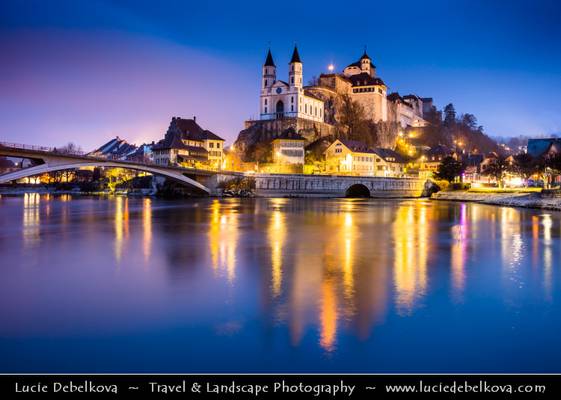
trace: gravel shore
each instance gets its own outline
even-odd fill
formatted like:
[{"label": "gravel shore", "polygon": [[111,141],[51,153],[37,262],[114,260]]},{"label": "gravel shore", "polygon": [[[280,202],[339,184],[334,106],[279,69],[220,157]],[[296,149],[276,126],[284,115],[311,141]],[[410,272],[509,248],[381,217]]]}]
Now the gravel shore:
[{"label": "gravel shore", "polygon": [[487,193],[463,191],[442,191],[432,195],[431,199],[435,200],[456,201],[466,201],[486,204],[507,206],[516,207],[545,209],[561,211],[561,198],[549,197],[543,197],[538,193]]}]

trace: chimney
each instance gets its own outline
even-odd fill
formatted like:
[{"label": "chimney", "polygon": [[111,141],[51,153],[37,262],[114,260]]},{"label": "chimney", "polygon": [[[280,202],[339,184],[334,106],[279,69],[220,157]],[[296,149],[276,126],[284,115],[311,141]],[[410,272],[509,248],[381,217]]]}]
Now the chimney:
[{"label": "chimney", "polygon": [[195,123],[196,121],[196,116],[193,116],[193,119]]}]

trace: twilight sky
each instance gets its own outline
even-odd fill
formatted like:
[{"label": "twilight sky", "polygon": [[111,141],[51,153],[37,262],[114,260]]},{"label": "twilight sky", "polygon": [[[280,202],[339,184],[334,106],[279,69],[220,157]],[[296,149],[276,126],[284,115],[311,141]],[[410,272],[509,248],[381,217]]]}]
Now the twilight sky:
[{"label": "twilight sky", "polygon": [[324,71],[331,61],[338,70],[357,59],[366,45],[380,76],[391,90],[433,98],[439,108],[452,101],[458,112],[469,112],[476,115],[488,134],[505,136],[561,133],[561,31],[559,27],[561,4],[555,0],[463,1],[371,1],[359,4],[336,1],[276,2],[252,1],[50,0],[8,0],[0,2],[0,141],[59,146],[72,140],[88,151],[117,135],[135,143],[160,139],[163,135],[172,116],[197,117],[200,124],[232,142],[243,127],[244,120],[257,115],[261,67],[270,44],[278,70],[278,78],[286,80],[287,66],[293,45],[297,43],[303,60],[305,81]]}]

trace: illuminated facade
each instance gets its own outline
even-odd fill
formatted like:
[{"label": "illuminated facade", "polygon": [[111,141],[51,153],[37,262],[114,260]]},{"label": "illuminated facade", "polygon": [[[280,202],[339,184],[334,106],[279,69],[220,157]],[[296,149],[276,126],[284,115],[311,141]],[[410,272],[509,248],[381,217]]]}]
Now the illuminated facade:
[{"label": "illuminated facade", "polygon": [[[399,121],[397,116],[390,117],[388,106],[387,86],[381,78],[376,75],[376,68],[366,50],[359,60],[349,65],[340,73],[320,74],[319,79],[309,86],[303,86],[303,65],[296,46],[289,65],[288,82],[277,79],[276,67],[270,49],[262,69],[260,103],[260,120],[272,120],[290,117],[299,118],[316,122],[334,123],[333,115],[336,111],[332,100],[339,95],[347,95],[362,106],[368,119],[374,122]],[[411,94],[404,102],[407,109],[400,113],[404,115],[407,110],[411,109],[411,116],[403,120],[404,126],[423,126],[422,114],[425,103]],[[420,107],[420,111],[415,115],[414,107]],[[416,98],[421,102],[415,103]]]},{"label": "illuminated facade", "polygon": [[387,88],[382,79],[376,76],[376,68],[373,64],[371,59],[365,51],[358,61],[346,67],[343,72],[343,76],[347,78],[351,84],[350,97],[362,106],[367,116],[367,118],[375,122],[383,121],[387,121],[388,117],[387,108]]},{"label": "illuminated facade", "polygon": [[178,165],[188,167],[195,167],[200,166],[215,169],[220,169],[224,161],[224,155],[223,146],[225,141],[211,131],[202,129],[196,122],[196,118],[190,119],[185,119],[177,117],[173,117],[167,132],[164,138],[153,146],[153,154],[154,162],[159,165]]},{"label": "illuminated facade", "polygon": [[405,162],[401,156],[395,152],[389,149],[380,148],[370,149],[363,143],[356,141],[337,139],[328,147],[324,153],[325,157],[326,173],[345,174],[367,176],[394,177],[400,177],[404,175],[406,171],[406,166]]},{"label": "illuminated facade", "polygon": [[346,174],[374,176],[374,161],[375,153],[361,142],[341,139],[336,139],[324,152],[326,163],[326,172],[338,174]]},{"label": "illuminated facade", "polygon": [[291,164],[304,165],[304,153],[305,139],[292,130],[287,130],[273,140],[272,143],[273,160],[275,164],[280,165]]},{"label": "illuminated facade", "polygon": [[289,65],[289,71],[288,82],[277,80],[276,68],[270,49],[267,55],[262,71],[262,81],[260,101],[260,120],[266,120],[281,119],[286,117],[299,118],[319,122],[324,122],[324,103],[321,99],[317,98],[305,90],[303,84],[303,64],[297,49],[295,46]]},{"label": "illuminated facade", "polygon": [[433,109],[432,100],[431,98],[421,98],[415,95],[410,94],[402,97],[396,91],[387,96],[388,104],[388,119],[391,121],[398,122],[403,128],[412,127],[424,127],[428,125],[427,121],[424,118],[425,114],[429,113]]}]

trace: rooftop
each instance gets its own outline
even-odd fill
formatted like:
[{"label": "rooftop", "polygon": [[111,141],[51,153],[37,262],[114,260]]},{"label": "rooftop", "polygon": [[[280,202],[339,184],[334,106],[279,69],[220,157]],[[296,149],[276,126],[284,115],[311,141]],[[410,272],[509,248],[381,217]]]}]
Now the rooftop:
[{"label": "rooftop", "polygon": [[353,86],[364,86],[381,85],[385,85],[382,79],[378,77],[373,77],[368,74],[369,73],[364,72],[359,74],[349,76],[348,78],[351,82]]}]

